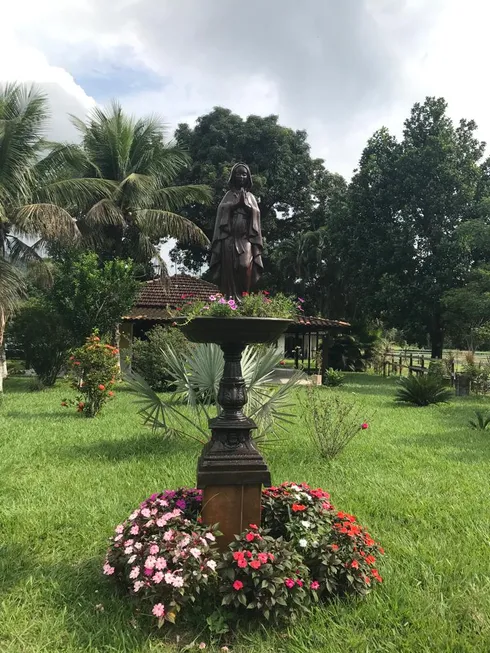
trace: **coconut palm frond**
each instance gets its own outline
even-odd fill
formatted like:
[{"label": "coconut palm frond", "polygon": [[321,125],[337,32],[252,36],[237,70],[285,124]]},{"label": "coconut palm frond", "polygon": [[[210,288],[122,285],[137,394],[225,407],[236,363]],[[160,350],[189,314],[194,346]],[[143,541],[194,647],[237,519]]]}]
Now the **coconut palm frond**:
[{"label": "coconut palm frond", "polygon": [[59,242],[65,240],[71,242],[79,237],[79,231],[75,221],[69,213],[64,209],[56,204],[44,203],[28,204],[20,207],[16,210],[14,218],[15,229],[22,235],[28,236],[34,234],[39,234],[45,239]]},{"label": "coconut palm frond", "polygon": [[141,231],[151,238],[156,239],[170,237],[175,238],[180,241],[203,245],[209,245],[209,240],[203,231],[191,221],[184,217],[171,212],[159,209],[138,209],[135,213],[137,223]]},{"label": "coconut palm frond", "polygon": [[155,206],[171,211],[176,211],[187,205],[196,204],[209,204],[212,200],[212,191],[207,185],[187,185],[185,186],[169,186],[164,188],[160,188],[154,193],[153,200]]},{"label": "coconut palm frond", "polygon": [[7,315],[13,312],[21,299],[25,296],[26,290],[25,282],[20,273],[11,263],[4,258],[0,258],[0,311]]},{"label": "coconut palm frond", "polygon": [[124,217],[120,208],[110,199],[104,198],[93,205],[87,212],[82,221],[89,227],[97,227],[111,225],[115,225],[124,226]]}]

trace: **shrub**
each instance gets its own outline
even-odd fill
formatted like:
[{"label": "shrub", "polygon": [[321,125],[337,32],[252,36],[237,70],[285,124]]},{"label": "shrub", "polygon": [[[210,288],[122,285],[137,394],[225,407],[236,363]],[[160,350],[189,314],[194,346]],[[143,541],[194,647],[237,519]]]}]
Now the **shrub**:
[{"label": "shrub", "polygon": [[265,527],[269,529],[271,537],[283,537],[292,544],[302,556],[304,562],[309,569],[313,587],[319,596],[326,598],[336,595],[354,594],[365,595],[371,587],[372,583],[383,582],[375,565],[378,556],[384,554],[383,549],[374,540],[364,527],[359,525],[355,516],[334,509],[330,502],[329,494],[321,489],[312,489],[306,484],[285,483],[280,486],[263,489],[262,517]]},{"label": "shrub", "polygon": [[[211,629],[227,632],[226,618],[236,628],[237,616],[276,621],[290,620],[308,609],[311,600],[326,599],[347,594],[363,595],[383,580],[375,566],[377,556],[384,553],[382,549],[352,515],[333,509],[327,492],[301,484],[285,483],[280,486],[262,490],[262,526],[252,524],[221,554],[216,543],[217,529],[200,524],[201,490],[184,488],[153,495],[145,501],[122,523],[117,526],[104,562],[103,573],[115,579],[143,609],[147,614],[153,614],[160,626],[166,621],[173,621],[182,608],[192,605],[193,612],[198,608]],[[216,611],[215,607],[220,602],[227,609]]]},{"label": "shrub", "polygon": [[73,342],[71,335],[63,326],[59,315],[48,305],[39,299],[33,299],[26,303],[20,310],[10,327],[13,343],[24,352],[26,367],[33,368],[42,384],[47,387],[54,385],[57,377],[67,360],[69,350]]},{"label": "shrub", "polygon": [[490,414],[484,414],[483,411],[478,411],[478,409],[475,413],[475,418],[469,420],[469,425],[473,428],[477,430],[486,430],[488,425],[490,424]]},{"label": "shrub", "polygon": [[301,555],[288,543],[265,534],[255,525],[250,525],[249,529],[236,538],[235,542],[230,545],[230,551],[225,554],[224,559],[219,565],[220,591],[223,597],[222,604],[234,608],[238,613],[247,611],[251,617],[264,617],[268,620],[282,621],[294,619],[308,608],[311,595],[309,572],[303,562]]},{"label": "shrub", "polygon": [[336,387],[340,386],[344,383],[345,377],[341,372],[333,369],[334,368],[330,368],[325,371],[324,380],[325,385],[332,387]]},{"label": "shrub", "polygon": [[93,334],[89,337],[84,345],[76,350],[70,358],[72,373],[74,378],[73,387],[79,391],[80,395],[77,399],[77,409],[89,417],[94,417],[98,414],[105,403],[115,395],[112,389],[119,372],[118,361],[119,350],[107,343],[103,343],[97,335]]},{"label": "shrub", "polygon": [[437,375],[429,374],[422,376],[412,376],[399,378],[398,387],[396,391],[396,402],[408,403],[419,406],[427,406],[431,404],[445,403],[451,398],[452,392],[447,388],[443,379]]},{"label": "shrub", "polygon": [[[262,291],[257,293],[244,293],[238,305],[233,298],[228,299],[219,293],[210,296],[207,301],[189,299],[180,307],[176,311],[175,315],[184,315],[191,319],[198,316],[221,317],[258,317],[281,318],[292,318],[302,311],[303,299],[295,300],[280,293],[272,297],[268,291]],[[183,300],[188,299],[184,295]]]},{"label": "shrub", "polygon": [[189,352],[191,344],[185,337],[180,329],[170,327],[156,326],[147,333],[147,340],[136,339],[133,345],[132,363],[133,369],[145,379],[151,388],[157,392],[168,390],[172,378],[167,369],[165,349],[169,345],[178,356],[184,356]]},{"label": "shrub", "polygon": [[306,392],[301,401],[302,411],[302,417],[308,436],[322,457],[330,460],[337,456],[358,433],[368,427],[365,415],[355,403],[347,401],[335,394],[328,394],[320,388],[307,387]]}]

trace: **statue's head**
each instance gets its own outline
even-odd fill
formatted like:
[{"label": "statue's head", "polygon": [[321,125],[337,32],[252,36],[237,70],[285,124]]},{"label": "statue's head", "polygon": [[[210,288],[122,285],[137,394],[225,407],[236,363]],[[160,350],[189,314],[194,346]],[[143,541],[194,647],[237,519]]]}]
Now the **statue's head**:
[{"label": "statue's head", "polygon": [[238,163],[233,166],[230,174],[229,181],[229,186],[236,188],[244,188],[248,190],[252,189],[252,178],[249,167],[243,163]]}]

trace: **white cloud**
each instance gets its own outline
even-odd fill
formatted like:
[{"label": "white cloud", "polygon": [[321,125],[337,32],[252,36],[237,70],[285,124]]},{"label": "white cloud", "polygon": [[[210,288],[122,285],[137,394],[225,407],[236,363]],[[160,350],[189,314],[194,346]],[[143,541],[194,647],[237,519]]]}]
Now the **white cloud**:
[{"label": "white cloud", "polygon": [[490,136],[489,92],[486,85],[486,33],[490,15],[490,7],[480,0],[437,0],[301,0],[249,0],[242,6],[227,0],[159,0],[43,0],[18,0],[2,12],[7,31],[0,42],[0,79],[31,80],[44,84],[53,99],[55,136],[68,139],[70,131],[64,112],[83,112],[95,104],[88,88],[84,90],[75,80],[85,80],[101,61],[127,68],[145,67],[162,79],[162,89],[117,91],[126,108],[140,114],[159,112],[173,125],[182,120],[190,120],[220,104],[243,115],[279,113],[281,123],[308,130],[314,154],[325,157],[328,168],[350,175],[365,143],[374,130],[384,124],[398,134],[413,102],[423,100],[426,94],[446,96],[452,117],[476,118],[482,139]]}]

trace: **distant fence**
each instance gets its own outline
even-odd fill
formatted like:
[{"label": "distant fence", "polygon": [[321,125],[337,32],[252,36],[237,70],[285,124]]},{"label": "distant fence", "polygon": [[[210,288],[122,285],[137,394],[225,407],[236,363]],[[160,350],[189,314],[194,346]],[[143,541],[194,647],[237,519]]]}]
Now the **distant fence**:
[{"label": "distant fence", "polygon": [[[398,352],[386,352],[383,364],[383,376],[399,375],[400,377],[405,371],[410,375],[423,375],[428,373],[431,362],[441,363],[441,359],[433,359],[425,354],[405,351]],[[451,383],[454,384],[455,374],[455,360],[445,361],[445,363],[448,375],[451,377]]]}]

